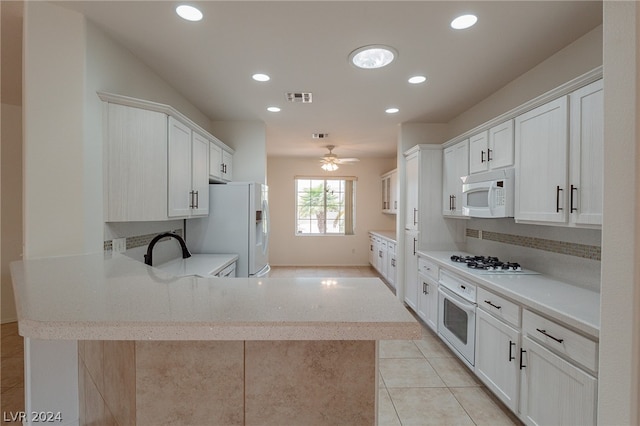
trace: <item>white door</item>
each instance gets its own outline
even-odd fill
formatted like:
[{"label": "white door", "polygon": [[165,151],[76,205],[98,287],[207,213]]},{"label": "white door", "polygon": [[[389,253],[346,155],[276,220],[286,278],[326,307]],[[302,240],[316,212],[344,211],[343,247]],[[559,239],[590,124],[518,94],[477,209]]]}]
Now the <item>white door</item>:
[{"label": "white door", "polygon": [[579,225],[602,225],[603,195],[603,158],[604,154],[603,139],[604,116],[603,105],[603,81],[599,80],[570,94],[570,121],[571,125],[570,146],[570,219],[571,223]]},{"label": "white door", "polygon": [[209,140],[197,133],[193,131],[192,150],[192,205],[191,216],[204,216],[208,215],[209,209],[209,164],[210,144]]},{"label": "white door", "polygon": [[523,357],[523,367],[521,371],[521,401],[520,408],[521,418],[527,425],[578,425],[582,426],[595,425],[596,415],[597,379],[584,371],[574,366],[525,336],[522,343]]},{"label": "white door", "polygon": [[568,195],[567,181],[568,177],[568,124],[567,97],[563,96],[515,118],[516,165],[515,198],[515,220],[561,223],[566,222],[568,209],[567,203]]},{"label": "white door", "polygon": [[519,366],[519,342],[520,332],[481,309],[476,310],[476,350],[475,373],[498,398],[514,412],[518,412],[519,377],[520,373]]},{"label": "white door", "polygon": [[169,117],[168,154],[168,217],[186,217],[190,215],[192,197],[191,178],[192,180],[191,167],[192,157],[191,152],[192,140],[190,128],[172,117]]}]

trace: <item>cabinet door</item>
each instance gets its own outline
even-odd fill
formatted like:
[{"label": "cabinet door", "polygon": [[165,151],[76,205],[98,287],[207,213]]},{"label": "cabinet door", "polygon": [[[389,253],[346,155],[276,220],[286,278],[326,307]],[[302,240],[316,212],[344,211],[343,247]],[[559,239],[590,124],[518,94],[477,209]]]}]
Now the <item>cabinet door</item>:
[{"label": "cabinet door", "polygon": [[211,179],[218,180],[222,179],[222,149],[218,146],[211,142],[210,141],[209,150],[209,176]]},{"label": "cabinet door", "polygon": [[412,230],[417,230],[419,217],[418,204],[419,178],[419,164],[418,152],[406,158],[406,196],[405,226],[405,229]]},{"label": "cabinet door", "polygon": [[191,178],[192,180],[191,168],[192,156],[191,152],[192,140],[191,132],[190,128],[172,117],[169,117],[168,156],[168,217],[186,217],[190,215],[192,197]]},{"label": "cabinet door", "polygon": [[418,305],[418,314],[433,331],[437,333],[437,315],[438,303],[437,282],[432,279],[421,274],[419,274],[419,283],[418,294],[419,298]]},{"label": "cabinet door", "polygon": [[370,265],[374,267],[375,267],[375,237],[371,234],[369,234],[369,257],[368,255]]},{"label": "cabinet door", "polygon": [[208,215],[209,209],[209,161],[210,141],[198,133],[193,132],[192,149],[192,207],[191,216],[204,216]]},{"label": "cabinet door", "polygon": [[490,170],[511,166],[514,164],[514,138],[513,119],[493,127],[489,131],[489,140],[488,163]]},{"label": "cabinet door", "polygon": [[488,136],[488,132],[486,131],[473,136],[469,140],[469,171],[471,174],[488,170],[489,166],[488,155],[489,155]]},{"label": "cabinet door", "polygon": [[389,249],[387,253],[387,273],[386,277],[388,282],[395,288],[396,274],[396,255],[394,250]]},{"label": "cabinet door", "polygon": [[381,203],[382,211],[386,213],[387,212],[389,211],[389,179],[388,177],[384,177],[382,178],[381,179]]},{"label": "cabinet door", "polygon": [[464,140],[444,150],[443,171],[443,214],[449,216],[462,216],[462,182],[460,178],[469,174],[469,140]]},{"label": "cabinet door", "polygon": [[407,231],[405,234],[405,272],[404,295],[404,300],[413,310],[417,312],[418,306],[418,292],[419,288],[418,277],[418,265],[417,248],[419,232]]},{"label": "cabinet door", "polygon": [[570,146],[570,220],[572,224],[583,225],[602,225],[603,193],[603,139],[603,123],[604,119],[603,102],[603,81],[599,80],[570,94],[570,121],[571,125]]},{"label": "cabinet door", "polygon": [[399,192],[398,175],[396,170],[389,177],[389,209],[392,214],[397,214],[398,208]]},{"label": "cabinet door", "polygon": [[519,331],[480,309],[476,309],[476,346],[475,373],[497,397],[513,411],[518,412],[519,377],[520,373],[519,366]]},{"label": "cabinet door", "polygon": [[522,347],[524,354],[522,362],[524,366],[521,371],[521,401],[520,408],[521,418],[526,424],[535,425],[595,425],[596,415],[597,379],[559,357],[532,340],[525,336],[523,340]]},{"label": "cabinet door", "polygon": [[222,178],[226,181],[233,181],[233,155],[223,149],[222,154],[222,162],[223,166],[222,171]]},{"label": "cabinet door", "polygon": [[105,146],[105,218],[106,222],[124,221],[128,222],[139,221],[152,221],[167,220],[167,114],[109,103],[107,109],[107,134]]},{"label": "cabinet door", "polygon": [[566,222],[568,209],[567,205],[568,191],[567,185],[568,125],[567,97],[565,96],[541,106],[515,118],[516,167],[515,198],[515,220],[561,223]]}]

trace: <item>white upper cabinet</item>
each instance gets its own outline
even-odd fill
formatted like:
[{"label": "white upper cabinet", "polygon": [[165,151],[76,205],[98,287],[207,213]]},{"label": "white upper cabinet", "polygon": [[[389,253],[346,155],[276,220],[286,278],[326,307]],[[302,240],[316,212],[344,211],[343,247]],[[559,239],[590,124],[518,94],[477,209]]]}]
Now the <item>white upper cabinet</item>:
[{"label": "white upper cabinet", "polygon": [[211,141],[209,149],[209,176],[210,180],[218,182],[228,182],[232,180],[232,170],[233,156],[232,154],[215,143]]},{"label": "white upper cabinet", "polygon": [[495,126],[489,129],[489,146],[487,154],[487,161],[490,170],[512,166],[514,163],[514,127],[513,120],[509,120],[501,124]]},{"label": "white upper cabinet", "polygon": [[509,120],[484,131],[469,138],[469,170],[470,174],[512,166],[514,163],[514,145],[513,120]]},{"label": "white upper cabinet", "polygon": [[169,156],[168,169],[168,217],[188,217],[208,215],[209,142],[207,139],[193,131],[187,126],[173,117],[169,117],[169,128],[168,151]]},{"label": "white upper cabinet", "polygon": [[398,192],[399,192],[397,175],[397,171],[395,169],[381,176],[382,203],[381,204],[383,213],[397,214],[398,208]]},{"label": "white upper cabinet", "polygon": [[603,186],[603,101],[602,80],[599,80],[517,117],[515,123],[516,160],[515,220],[519,222],[540,222],[585,227],[600,227],[602,222]]},{"label": "white upper cabinet", "polygon": [[443,162],[443,199],[442,203],[443,215],[448,216],[462,216],[462,182],[460,178],[469,174],[469,140],[467,139],[444,149]]},{"label": "white upper cabinet", "polygon": [[[105,222],[155,221],[202,216],[208,215],[209,205],[210,151],[212,136],[170,106],[108,93],[98,92],[99,98],[105,102],[105,157],[104,161],[105,179]],[[227,146],[218,141],[218,146]],[[228,148],[229,156],[234,152]]]},{"label": "white upper cabinet", "polygon": [[603,168],[604,142],[603,126],[604,119],[603,102],[603,81],[599,80],[591,84],[575,91],[570,96],[570,169],[569,220],[571,225],[602,226],[603,195]]},{"label": "white upper cabinet", "polygon": [[104,165],[105,175],[105,222],[129,221],[152,221],[167,220],[167,214],[167,114],[110,103],[106,109],[105,161]]},{"label": "white upper cabinet", "polygon": [[568,208],[566,203],[568,170],[567,156],[568,152],[568,97],[564,96],[518,116],[515,120],[516,164],[515,203],[515,221],[534,221],[556,223],[566,222]]}]

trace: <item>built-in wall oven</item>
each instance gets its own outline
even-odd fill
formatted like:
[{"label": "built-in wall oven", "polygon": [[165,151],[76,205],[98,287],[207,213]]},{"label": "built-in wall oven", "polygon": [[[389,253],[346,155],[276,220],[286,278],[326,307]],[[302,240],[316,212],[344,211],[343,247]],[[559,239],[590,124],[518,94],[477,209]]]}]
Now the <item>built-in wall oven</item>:
[{"label": "built-in wall oven", "polygon": [[441,270],[439,280],[438,299],[438,333],[443,339],[466,364],[473,368],[475,358],[475,339],[476,303],[476,286],[464,279],[445,270]]}]

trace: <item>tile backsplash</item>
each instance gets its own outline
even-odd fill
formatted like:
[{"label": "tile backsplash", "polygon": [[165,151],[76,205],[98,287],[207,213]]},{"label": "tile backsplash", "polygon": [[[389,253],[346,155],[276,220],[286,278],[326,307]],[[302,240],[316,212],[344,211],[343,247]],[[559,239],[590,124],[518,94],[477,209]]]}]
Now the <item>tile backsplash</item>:
[{"label": "tile backsplash", "polygon": [[601,259],[601,248],[600,246],[553,240],[535,237],[518,235],[467,228],[466,235],[469,238],[475,238],[502,243],[542,250],[554,253],[562,254],[600,261]]},{"label": "tile backsplash", "polygon": [[[132,236],[126,237],[126,244],[127,250],[148,245],[155,236],[160,233],[155,233]],[[104,251],[112,250],[112,240],[104,240]],[[182,229],[176,229],[174,230],[168,230],[164,232],[171,232],[183,237]],[[169,238],[166,238],[159,241],[163,241]]]}]

